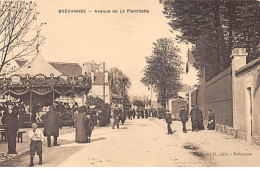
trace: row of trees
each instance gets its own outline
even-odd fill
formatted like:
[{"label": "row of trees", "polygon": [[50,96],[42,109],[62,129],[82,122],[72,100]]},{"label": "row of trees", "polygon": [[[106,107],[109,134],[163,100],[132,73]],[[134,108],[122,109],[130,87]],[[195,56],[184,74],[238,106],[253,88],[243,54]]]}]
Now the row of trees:
[{"label": "row of trees", "polygon": [[182,32],[178,39],[182,42],[191,43],[193,46],[193,54],[196,61],[195,67],[203,72],[205,66],[208,80],[229,66],[231,62],[230,56],[233,48],[246,48],[249,54],[247,61],[251,61],[259,56],[258,48],[260,36],[260,2],[256,0],[178,0],[159,0],[164,6],[164,13],[170,20],[169,24],[173,30]]}]

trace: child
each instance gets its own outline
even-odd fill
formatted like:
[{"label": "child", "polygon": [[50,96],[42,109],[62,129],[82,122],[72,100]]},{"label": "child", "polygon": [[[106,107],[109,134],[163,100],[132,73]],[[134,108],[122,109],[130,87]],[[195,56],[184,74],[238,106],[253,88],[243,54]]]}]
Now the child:
[{"label": "child", "polygon": [[33,161],[36,150],[37,151],[37,155],[39,155],[39,165],[42,165],[42,143],[44,136],[42,130],[38,129],[37,130],[38,124],[36,123],[32,123],[32,127],[33,129],[29,131],[29,138],[31,139],[30,148],[30,166],[34,166],[34,162]]}]

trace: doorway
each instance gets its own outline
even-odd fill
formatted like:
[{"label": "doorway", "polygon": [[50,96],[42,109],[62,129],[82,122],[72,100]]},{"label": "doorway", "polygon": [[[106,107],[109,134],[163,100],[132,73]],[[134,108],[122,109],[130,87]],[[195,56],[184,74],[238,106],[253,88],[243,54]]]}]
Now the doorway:
[{"label": "doorway", "polygon": [[246,91],[246,105],[247,105],[246,109],[247,125],[247,142],[251,144],[252,144],[253,128],[253,117],[252,102],[252,92],[251,87],[248,87]]}]

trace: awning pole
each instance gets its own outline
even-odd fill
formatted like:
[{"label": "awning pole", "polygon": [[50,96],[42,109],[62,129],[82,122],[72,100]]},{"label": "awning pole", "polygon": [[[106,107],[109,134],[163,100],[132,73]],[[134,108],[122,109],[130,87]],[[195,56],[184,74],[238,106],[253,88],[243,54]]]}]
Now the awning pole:
[{"label": "awning pole", "polygon": [[54,106],[55,94],[54,89],[53,91],[53,104]]},{"label": "awning pole", "polygon": [[30,89],[30,122],[32,122],[32,117],[31,119],[32,113],[32,91]]}]

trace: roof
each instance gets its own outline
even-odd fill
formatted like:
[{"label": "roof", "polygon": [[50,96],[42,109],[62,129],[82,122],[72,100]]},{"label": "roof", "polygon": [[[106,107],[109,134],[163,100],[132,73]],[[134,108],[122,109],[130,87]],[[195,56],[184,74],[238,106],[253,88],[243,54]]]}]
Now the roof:
[{"label": "roof", "polygon": [[15,59],[15,60],[19,66],[20,67],[21,67],[29,60],[23,59]]},{"label": "roof", "polygon": [[[95,81],[91,84],[94,85],[103,85],[104,83],[104,72],[96,72],[94,73],[95,79]],[[112,80],[112,73],[108,73],[109,78],[108,76],[109,82],[113,81]]]},{"label": "roof", "polygon": [[56,62],[49,62],[50,64],[51,65],[60,72],[65,75],[69,77],[72,77],[74,74],[74,76],[78,76],[82,75],[82,67],[77,63],[72,63]]},{"label": "roof", "polygon": [[55,76],[60,76],[61,74],[61,72],[56,69],[45,60],[41,55],[37,55],[33,60],[29,61],[26,62],[23,66],[23,67],[16,71],[8,75],[9,76],[13,76],[11,75],[17,74],[23,76],[27,75],[34,76],[38,74],[45,74],[43,75],[50,76],[52,73]]}]

